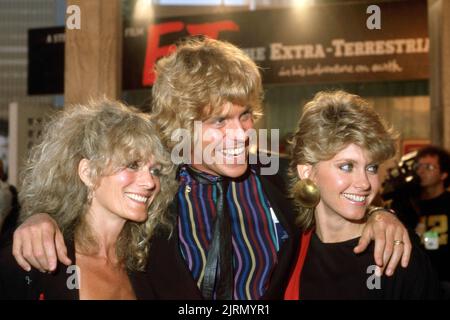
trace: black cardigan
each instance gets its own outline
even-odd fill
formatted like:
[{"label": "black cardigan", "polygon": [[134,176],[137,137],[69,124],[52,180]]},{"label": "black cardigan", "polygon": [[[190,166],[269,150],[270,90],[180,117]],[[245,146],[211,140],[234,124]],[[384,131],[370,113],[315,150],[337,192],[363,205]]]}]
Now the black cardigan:
[{"label": "black cardigan", "polygon": [[[73,288],[75,282],[73,281],[75,272],[73,266],[68,267],[59,262],[55,272],[51,273],[42,273],[38,270],[33,268],[30,272],[24,271],[16,262],[12,254],[12,245],[10,244],[0,250],[0,300],[79,300],[79,289]],[[129,272],[129,277],[137,299],[154,299],[155,296],[152,289],[141,272]],[[76,263],[75,258],[75,249],[72,241],[65,241],[69,258]]]}]

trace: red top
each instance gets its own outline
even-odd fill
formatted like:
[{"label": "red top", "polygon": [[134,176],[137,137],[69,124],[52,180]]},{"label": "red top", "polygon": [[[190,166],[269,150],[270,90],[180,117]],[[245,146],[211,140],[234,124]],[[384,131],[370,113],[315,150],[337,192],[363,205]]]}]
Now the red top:
[{"label": "red top", "polygon": [[300,253],[294,270],[290,277],[289,281],[284,297],[285,300],[300,300],[300,279],[302,270],[308,249],[313,230],[307,231],[309,232],[302,233],[301,238],[301,242]]}]

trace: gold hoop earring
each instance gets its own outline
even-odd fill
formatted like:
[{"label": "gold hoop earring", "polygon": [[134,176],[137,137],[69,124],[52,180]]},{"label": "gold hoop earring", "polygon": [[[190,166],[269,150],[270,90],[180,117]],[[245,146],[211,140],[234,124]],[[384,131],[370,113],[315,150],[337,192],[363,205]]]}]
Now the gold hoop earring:
[{"label": "gold hoop earring", "polygon": [[298,181],[294,186],[293,195],[294,197],[302,207],[308,208],[312,208],[316,207],[320,200],[320,192],[316,184],[310,179],[306,178]]}]

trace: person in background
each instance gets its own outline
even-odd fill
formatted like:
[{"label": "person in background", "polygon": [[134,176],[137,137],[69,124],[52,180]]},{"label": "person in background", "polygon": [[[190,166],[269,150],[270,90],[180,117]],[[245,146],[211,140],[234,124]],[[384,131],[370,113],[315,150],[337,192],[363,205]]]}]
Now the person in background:
[{"label": "person in background", "polygon": [[395,198],[391,205],[392,208],[402,214],[400,218],[416,231],[421,240],[423,246],[430,258],[433,265],[437,271],[441,282],[441,288],[442,294],[445,299],[450,299],[450,250],[448,242],[448,230],[450,215],[450,193],[447,189],[450,184],[450,154],[445,150],[436,146],[428,146],[418,151],[414,168],[416,174],[419,178],[419,183],[417,194],[411,194],[401,199]]},{"label": "person in background", "polygon": [[[36,211],[47,212],[61,231],[55,238],[64,240],[67,246],[67,254],[73,264],[67,267],[60,262],[54,273],[40,273],[36,269],[25,271],[18,266],[12,255],[12,245],[7,246],[0,254],[0,299],[154,299],[151,287],[143,280],[149,254],[151,239],[156,226],[165,226],[169,229],[172,224],[167,216],[167,208],[175,193],[174,167],[161,143],[156,130],[148,115],[116,102],[103,100],[86,105],[73,106],[58,114],[46,127],[42,142],[34,147],[25,168],[19,195],[22,203],[21,221],[25,219]],[[23,248],[24,256],[31,260],[40,255],[25,244]],[[32,231],[31,237],[38,236]]]},{"label": "person in background", "polygon": [[[433,299],[438,297],[438,285],[430,263],[426,255],[417,244],[413,245],[412,257],[407,269],[399,268],[392,277],[377,277],[373,256],[374,246],[370,245],[366,251],[358,255],[354,254],[353,248],[358,242],[367,223],[366,210],[377,195],[380,187],[378,169],[381,164],[395,155],[395,136],[392,129],[388,128],[374,110],[369,107],[368,103],[358,96],[341,91],[334,92],[319,92],[304,108],[292,141],[292,158],[289,172],[293,178],[292,195],[299,209],[297,221],[303,232],[300,253],[285,296],[286,299]],[[405,234],[395,231],[393,243],[394,251],[402,249],[407,239]]]}]

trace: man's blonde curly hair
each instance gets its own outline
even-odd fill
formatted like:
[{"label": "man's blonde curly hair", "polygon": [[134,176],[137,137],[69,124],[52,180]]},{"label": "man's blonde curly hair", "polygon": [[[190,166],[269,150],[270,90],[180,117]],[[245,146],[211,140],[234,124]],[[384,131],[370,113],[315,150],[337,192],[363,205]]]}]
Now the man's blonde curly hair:
[{"label": "man's blonde curly hair", "polygon": [[176,142],[171,141],[171,135],[177,129],[188,129],[192,134],[195,120],[203,121],[212,115],[216,115],[220,113],[224,104],[230,102],[250,109],[256,121],[262,114],[262,104],[263,88],[258,67],[242,50],[227,42],[206,38],[190,38],[180,43],[172,54],[159,60],[156,65],[156,80],[152,89],[152,99],[153,117],[160,128],[164,144],[171,150]]}]

